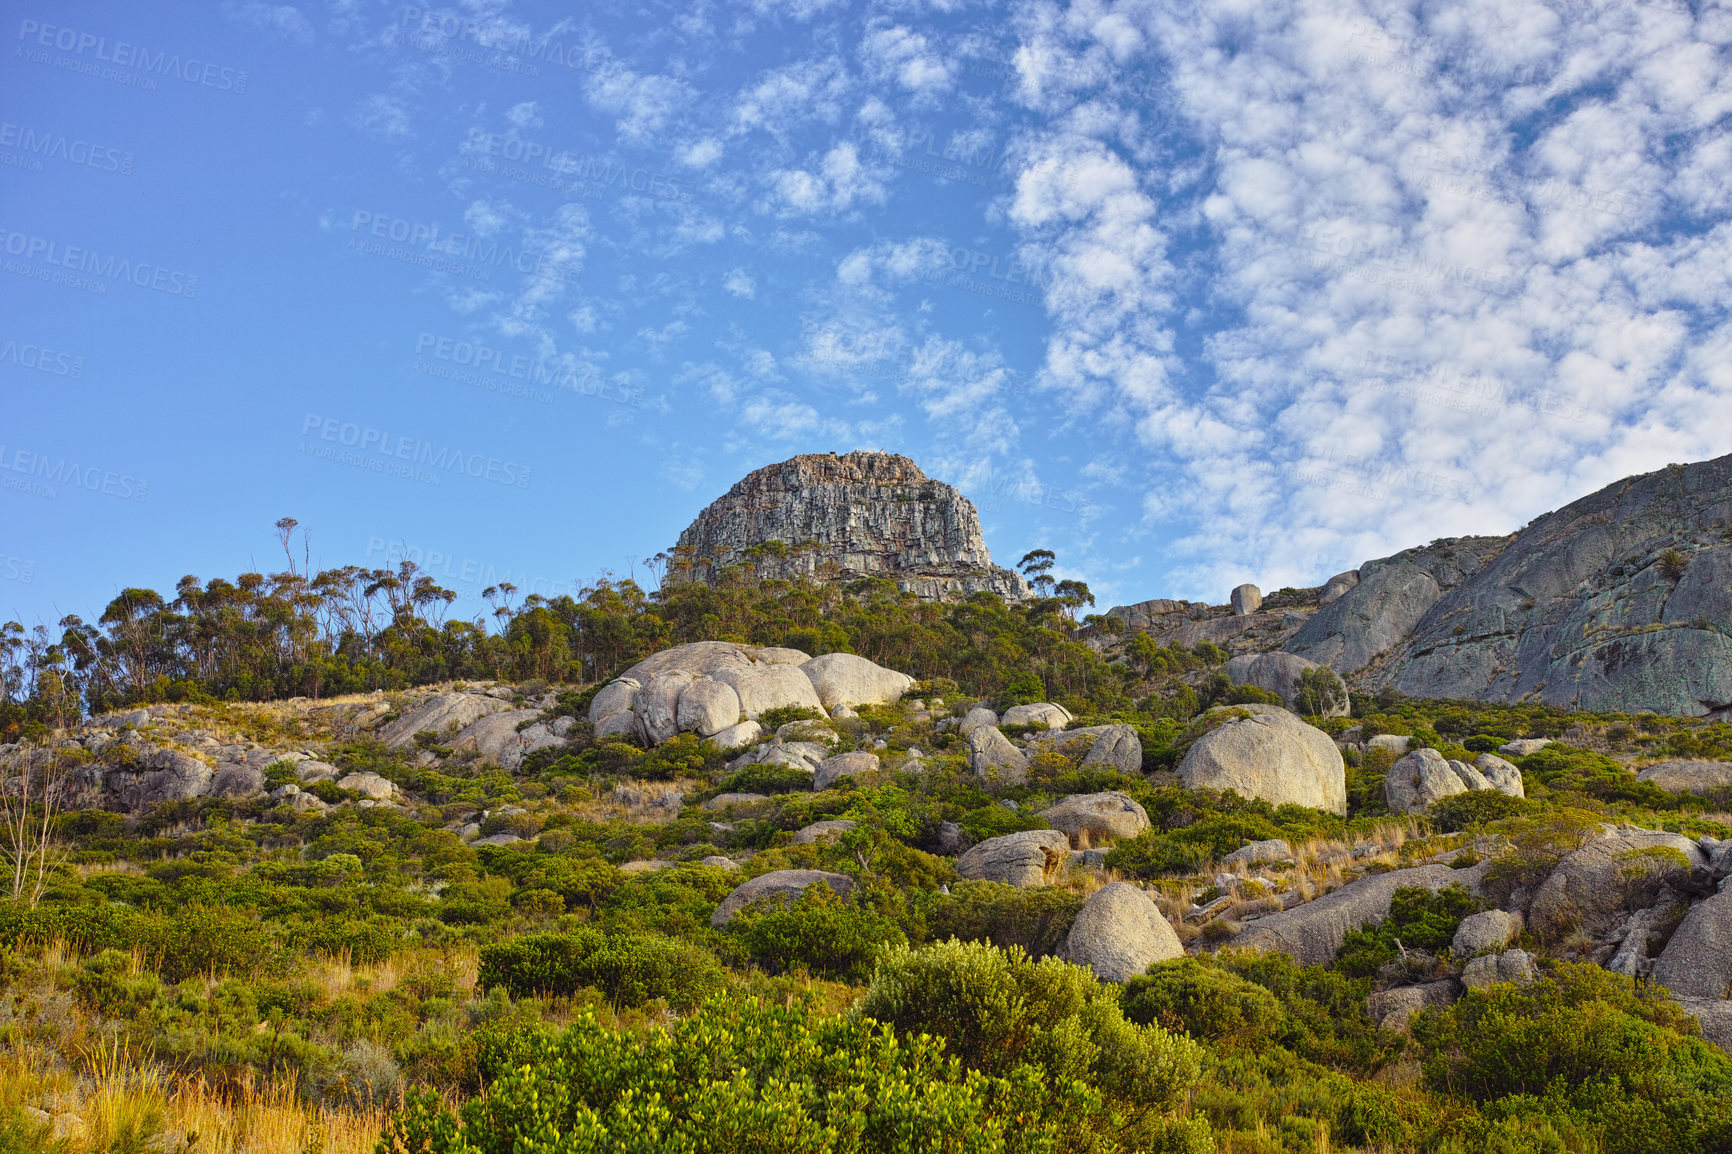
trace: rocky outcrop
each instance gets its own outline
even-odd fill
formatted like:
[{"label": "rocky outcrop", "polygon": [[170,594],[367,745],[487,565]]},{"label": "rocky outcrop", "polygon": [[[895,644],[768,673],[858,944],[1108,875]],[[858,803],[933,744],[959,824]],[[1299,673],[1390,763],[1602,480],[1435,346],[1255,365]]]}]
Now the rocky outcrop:
[{"label": "rocky outcrop", "polygon": [[992,782],[1004,784],[1020,784],[1027,779],[1028,760],[1025,754],[1019,750],[995,727],[983,726],[975,729],[969,736],[970,765],[975,774]]},{"label": "rocky outcrop", "polygon": [[1090,895],[1071,927],[1059,955],[1064,961],[1091,967],[1097,979],[1121,983],[1144,973],[1156,962],[1183,956],[1183,948],[1174,929],[1142,888],[1127,882],[1115,882]]},{"label": "rocky outcrop", "polygon": [[1732,455],[1624,479],[1533,521],[1513,538],[1472,538],[1441,542],[1363,566],[1359,584],[1314,616],[1286,648],[1416,696],[1511,702],[1527,699],[1583,710],[1716,715],[1732,707],[1732,543],[1722,533],[1732,514]]},{"label": "rocky outcrop", "polygon": [[1483,989],[1493,984],[1503,982],[1525,984],[1535,980],[1537,973],[1533,956],[1524,950],[1513,949],[1496,954],[1487,954],[1474,958],[1465,965],[1460,977],[1461,984],[1469,989]]},{"label": "rocky outcrop", "polygon": [[1454,589],[1500,554],[1510,542],[1506,537],[1468,537],[1442,540],[1386,558],[1366,562],[1357,570],[1358,580],[1309,619],[1285,646],[1286,651],[1332,667],[1345,676],[1359,672],[1384,652],[1404,642],[1446,592]]},{"label": "rocky outcrop", "polygon": [[1541,938],[1556,939],[1578,928],[1591,935],[1600,936],[1616,924],[1634,883],[1652,866],[1664,867],[1669,857],[1681,873],[1705,864],[1707,859],[1698,844],[1676,833],[1638,829],[1624,829],[1599,836],[1563,858],[1535,893],[1527,914],[1528,923]]},{"label": "rocky outcrop", "polygon": [[1638,781],[1651,782],[1660,788],[1674,793],[1706,793],[1732,787],[1732,762],[1692,760],[1673,760],[1654,764],[1641,769],[1636,776]]},{"label": "rocky outcrop", "polygon": [[714,738],[723,749],[745,745],[757,736],[756,719],[768,710],[791,707],[827,714],[833,709],[895,701],[912,682],[912,677],[850,654],[830,654],[815,658],[789,648],[744,646],[723,642],[697,642],[664,650],[636,664],[595,694],[588,715],[598,739],[610,736],[634,737],[657,745],[684,731]]},{"label": "rocky outcrop", "polygon": [[1722,1000],[1732,996],[1732,889],[1715,894],[1694,905],[1673,934],[1654,967],[1654,979],[1669,989],[1675,996]]},{"label": "rocky outcrop", "polygon": [[[1243,654],[1228,660],[1224,672],[1235,685],[1248,684],[1278,694],[1287,709],[1301,713],[1299,694],[1301,678],[1306,671],[1319,667],[1318,663],[1292,653],[1275,652],[1258,654]],[[1339,699],[1325,704],[1321,716],[1349,716],[1351,703],[1347,693],[1341,692]]]},{"label": "rocky outcrop", "polygon": [[1421,813],[1442,798],[1470,791],[1494,789],[1522,797],[1520,771],[1497,758],[1492,768],[1498,780],[1494,781],[1476,767],[1457,760],[1445,759],[1437,750],[1422,748],[1402,756],[1387,772],[1384,781],[1385,802],[1392,813]]},{"label": "rocky outcrop", "polygon": [[830,653],[812,659],[801,666],[815,688],[826,714],[839,706],[854,708],[864,705],[888,704],[897,701],[914,684],[914,679],[906,674],[880,666],[862,657],[845,653]]},{"label": "rocky outcrop", "polygon": [[1522,929],[1521,915],[1498,909],[1494,909],[1471,915],[1460,922],[1451,944],[1451,951],[1458,958],[1469,958],[1482,952],[1501,950],[1516,940]]},{"label": "rocky outcrop", "polygon": [[406,748],[413,747],[417,733],[433,732],[443,740],[488,715],[510,709],[510,703],[481,693],[450,692],[433,695],[378,731],[379,738],[390,748]]},{"label": "rocky outcrop", "polygon": [[1211,708],[1194,726],[1209,728],[1192,742],[1178,768],[1178,776],[1187,787],[1237,791],[1241,796],[1262,798],[1275,805],[1296,804],[1346,814],[1345,765],[1340,751],[1327,735],[1286,710],[1265,704]]},{"label": "rocky outcrop", "polygon": [[813,790],[821,791],[828,789],[838,781],[845,777],[874,772],[880,768],[880,760],[875,754],[861,751],[853,751],[822,759],[814,768]]},{"label": "rocky outcrop", "polygon": [[1070,845],[1065,835],[1055,830],[1031,830],[986,839],[964,853],[956,863],[957,873],[963,878],[996,882],[1022,888],[1046,885],[1059,880],[1068,864]]},{"label": "rocky outcrop", "polygon": [[759,900],[774,900],[786,905],[798,899],[811,885],[824,884],[841,896],[845,896],[852,890],[853,880],[845,875],[816,870],[780,870],[767,873],[742,884],[726,896],[711,916],[711,925],[718,928],[725,926],[745,907]]},{"label": "rocky outcrop", "polygon": [[1235,587],[1230,594],[1230,602],[1234,616],[1247,616],[1256,612],[1261,606],[1263,599],[1260,589],[1256,585],[1247,583]]},{"label": "rocky outcrop", "polygon": [[1283,839],[1268,839],[1251,842],[1223,856],[1221,860],[1222,866],[1228,868],[1247,867],[1259,864],[1292,861],[1293,853],[1289,843]]},{"label": "rocky outcrop", "polygon": [[1078,760],[1081,765],[1109,768],[1125,774],[1140,774],[1142,767],[1142,749],[1140,739],[1134,727],[1125,723],[1033,734],[1028,740],[1027,751],[1029,755],[1047,751],[1059,752]]},{"label": "rocky outcrop", "polygon": [[818,844],[825,841],[834,840],[856,827],[856,822],[849,819],[836,819],[815,822],[801,828],[792,835],[793,844]]},{"label": "rocky outcrop", "polygon": [[1487,866],[1483,864],[1462,871],[1443,865],[1427,865],[1374,875],[1348,884],[1321,897],[1285,911],[1257,919],[1223,944],[1289,954],[1303,966],[1332,962],[1348,931],[1379,923],[1387,917],[1395,890],[1406,887],[1423,887],[1434,892],[1455,883],[1476,889]]},{"label": "rocky outcrop", "polygon": [[713,582],[721,569],[743,564],[762,578],[829,576],[840,579],[884,578],[924,599],[949,599],[987,590],[1013,601],[1028,596],[1028,587],[1019,574],[994,565],[983,540],[975,507],[953,487],[927,477],[909,458],[878,452],[857,451],[844,454],[806,454],[752,472],[704,510],[681,535],[666,580]]},{"label": "rocky outcrop", "polygon": [[1071,795],[1039,814],[1052,828],[1066,834],[1073,849],[1097,848],[1104,843],[1134,838],[1151,827],[1145,808],[1124,793],[1113,791],[1100,793]]},{"label": "rocky outcrop", "polygon": [[1006,710],[999,724],[1006,726],[1037,726],[1052,730],[1061,730],[1074,719],[1069,711],[1056,703],[1043,702],[1012,706]]},{"label": "rocky outcrop", "polygon": [[518,769],[526,755],[538,749],[563,745],[565,741],[551,732],[547,725],[538,721],[540,714],[535,710],[507,710],[484,717],[460,731],[453,740],[451,747],[456,751],[472,750],[505,769]]}]

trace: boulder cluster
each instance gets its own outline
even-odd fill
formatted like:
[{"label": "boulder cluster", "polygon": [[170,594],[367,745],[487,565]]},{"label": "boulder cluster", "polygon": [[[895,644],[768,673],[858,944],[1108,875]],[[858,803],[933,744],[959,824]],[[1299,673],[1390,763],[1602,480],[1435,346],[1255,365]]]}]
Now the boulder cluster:
[{"label": "boulder cluster", "polygon": [[633,666],[594,695],[588,714],[597,738],[629,736],[652,746],[683,732],[695,733],[729,749],[753,743],[763,733],[756,719],[770,710],[800,707],[834,717],[848,716],[858,706],[896,702],[913,684],[913,678],[849,653],[830,653],[816,658],[790,648],[741,646],[725,642],[698,642],[659,652]]}]

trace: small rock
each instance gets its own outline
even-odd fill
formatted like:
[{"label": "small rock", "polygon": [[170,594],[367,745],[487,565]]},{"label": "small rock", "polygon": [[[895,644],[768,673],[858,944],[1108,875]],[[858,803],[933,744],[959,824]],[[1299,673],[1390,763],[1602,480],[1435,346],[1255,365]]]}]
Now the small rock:
[{"label": "small rock", "polygon": [[1451,949],[1456,958],[1463,959],[1488,951],[1502,950],[1519,937],[1522,927],[1521,916],[1498,909],[1493,909],[1469,916],[1461,922],[1452,940]]},{"label": "small rock", "polygon": [[1456,1000],[1456,982],[1446,981],[1394,988],[1371,994],[1368,1004],[1368,1013],[1381,1028],[1406,1033],[1412,1017],[1428,1007],[1449,1005]]},{"label": "small rock", "polygon": [[1074,849],[1084,850],[1092,848],[1104,842],[1134,838],[1151,827],[1144,807],[1122,792],[1109,792],[1069,796],[1039,814],[1053,828],[1067,834]]},{"label": "small rock", "polygon": [[1074,719],[1068,710],[1056,703],[1045,702],[1013,706],[1004,713],[1001,724],[1005,726],[1034,725],[1056,730],[1061,730]]},{"label": "small rock", "polygon": [[966,850],[966,838],[959,824],[951,821],[942,821],[939,826],[937,836],[938,853],[947,856],[958,856]]},{"label": "small rock", "polygon": [[711,855],[703,858],[701,864],[727,870],[735,870],[740,868],[730,857],[719,855]]},{"label": "small rock", "polygon": [[796,832],[792,837],[793,844],[817,844],[826,840],[834,840],[856,827],[856,822],[846,819],[836,819],[816,822],[806,826]]},{"label": "small rock", "polygon": [[1031,830],[986,839],[970,849],[957,860],[956,869],[960,876],[976,880],[988,880],[1023,888],[1045,885],[1059,879],[1068,863],[1070,848],[1066,836],[1055,830]]},{"label": "small rock", "polygon": [[1499,954],[1482,955],[1469,961],[1463,970],[1460,980],[1463,985],[1471,989],[1482,989],[1498,982],[1514,982],[1520,984],[1532,982],[1538,975],[1532,956],[1522,949],[1512,949]]},{"label": "small rock", "polygon": [[776,899],[787,905],[813,885],[823,883],[839,895],[846,896],[853,888],[853,880],[845,875],[815,870],[778,870],[757,877],[736,888],[720,904],[709,921],[716,928],[726,926],[740,910],[755,901],[765,899]]},{"label": "small rock", "polygon": [[1142,888],[1127,882],[1114,882],[1089,897],[1068,932],[1059,957],[1074,964],[1090,966],[1098,980],[1122,983],[1145,972],[1152,963],[1183,956],[1184,950],[1174,930]]},{"label": "small rock", "polygon": [[1388,749],[1398,754],[1406,754],[1411,743],[1411,738],[1407,736],[1388,734],[1378,734],[1364,741],[1368,748]]},{"label": "small rock", "polygon": [[829,757],[819,762],[814,770],[813,787],[816,792],[828,789],[843,777],[878,771],[880,765],[879,758],[874,754],[862,751],[855,751]]},{"label": "small rock", "polygon": [[976,706],[968,711],[958,724],[958,730],[964,737],[968,737],[977,729],[984,727],[996,727],[999,723],[998,715],[990,709],[980,706]]},{"label": "small rock", "polygon": [[377,801],[389,800],[396,791],[396,787],[387,779],[376,773],[370,772],[359,772],[345,775],[336,782],[338,788],[359,793],[365,797]]},{"label": "small rock", "polygon": [[1534,739],[1518,739],[1509,742],[1500,747],[1497,752],[1506,757],[1526,757],[1553,743],[1551,738],[1536,738]]},{"label": "small rock", "polygon": [[503,832],[476,840],[473,844],[478,847],[485,846],[505,846],[515,844],[524,840],[519,835],[507,832]]},{"label": "small rock", "polygon": [[1225,855],[1221,860],[1222,866],[1250,866],[1256,864],[1289,861],[1293,859],[1292,851],[1288,843],[1283,839],[1270,839],[1259,841],[1253,841]]},{"label": "small rock", "polygon": [[996,728],[984,726],[973,731],[969,736],[971,768],[977,776],[1006,784],[1021,784],[1027,780],[1028,758],[1020,751]]},{"label": "small rock", "polygon": [[710,739],[717,748],[723,750],[744,747],[758,741],[762,734],[761,725],[755,720],[747,720],[714,734]]},{"label": "small rock", "polygon": [[768,795],[748,792],[728,792],[717,795],[704,803],[704,808],[708,810],[721,810],[736,805],[744,805],[768,801]]},{"label": "small rock", "polygon": [[1234,616],[1247,616],[1256,612],[1261,606],[1262,596],[1258,586],[1247,583],[1234,588],[1229,596]]}]

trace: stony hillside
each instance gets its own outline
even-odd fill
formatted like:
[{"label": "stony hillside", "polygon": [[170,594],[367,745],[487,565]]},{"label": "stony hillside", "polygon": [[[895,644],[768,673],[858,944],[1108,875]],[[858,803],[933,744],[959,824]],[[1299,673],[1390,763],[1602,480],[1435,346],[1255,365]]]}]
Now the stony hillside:
[{"label": "stony hillside", "polygon": [[831,572],[840,579],[879,577],[893,579],[899,587],[928,599],[948,599],[987,589],[1013,601],[1027,596],[1029,590],[1020,575],[994,564],[982,537],[975,506],[951,486],[929,478],[908,458],[888,453],[857,451],[844,454],[809,454],[753,471],[700,513],[679,538],[669,580],[713,581],[719,569],[745,563],[761,578],[783,578]]}]

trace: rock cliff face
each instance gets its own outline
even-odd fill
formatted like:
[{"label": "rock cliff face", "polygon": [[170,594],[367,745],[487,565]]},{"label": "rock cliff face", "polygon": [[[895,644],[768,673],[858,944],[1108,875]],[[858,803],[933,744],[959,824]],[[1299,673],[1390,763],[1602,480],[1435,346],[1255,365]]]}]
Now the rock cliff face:
[{"label": "rock cliff face", "polygon": [[701,513],[679,538],[679,550],[690,555],[690,569],[670,568],[669,580],[712,581],[719,569],[746,562],[762,577],[784,579],[831,572],[840,578],[882,577],[926,599],[958,598],[984,589],[1014,600],[1029,594],[1021,575],[994,565],[982,537],[975,507],[951,486],[926,477],[909,458],[886,453],[857,451],[844,454],[808,454],[754,471]]},{"label": "rock cliff face", "polygon": [[1512,538],[1461,538],[1363,565],[1358,583],[1311,617],[1285,649],[1327,664],[1367,685],[1390,684],[1411,695],[1493,701],[1533,700],[1582,709],[1732,716],[1732,455],[1625,479],[1530,523]]}]

